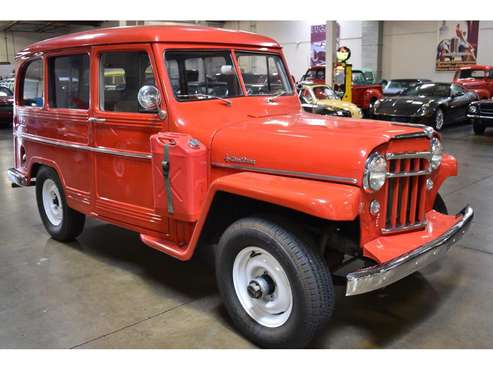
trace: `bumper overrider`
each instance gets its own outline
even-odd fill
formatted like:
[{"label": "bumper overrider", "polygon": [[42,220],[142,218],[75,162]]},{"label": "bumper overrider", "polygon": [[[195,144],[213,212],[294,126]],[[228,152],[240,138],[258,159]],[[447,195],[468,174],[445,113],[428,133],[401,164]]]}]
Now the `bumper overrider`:
[{"label": "bumper overrider", "polygon": [[371,266],[348,274],[347,279],[346,296],[361,294],[385,287],[413,273],[431,263],[442,258],[455,243],[463,236],[470,226],[474,214],[473,210],[470,206],[466,206],[463,210],[456,215],[457,221],[447,230],[438,237],[431,241],[407,253],[393,259],[382,264]]}]

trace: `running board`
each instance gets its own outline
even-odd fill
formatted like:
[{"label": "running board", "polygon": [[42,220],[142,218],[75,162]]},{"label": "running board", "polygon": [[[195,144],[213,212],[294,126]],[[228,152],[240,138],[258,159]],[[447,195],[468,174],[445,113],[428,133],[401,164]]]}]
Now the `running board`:
[{"label": "running board", "polygon": [[148,246],[159,251],[167,254],[180,260],[185,260],[189,259],[188,253],[189,245],[180,246],[175,243],[168,240],[144,234],[140,234],[141,241]]}]

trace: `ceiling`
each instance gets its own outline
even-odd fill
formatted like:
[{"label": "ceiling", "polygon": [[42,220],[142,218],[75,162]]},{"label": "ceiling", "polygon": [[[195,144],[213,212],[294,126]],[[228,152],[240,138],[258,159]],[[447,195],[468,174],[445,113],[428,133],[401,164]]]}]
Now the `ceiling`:
[{"label": "ceiling", "polygon": [[100,26],[104,22],[100,21],[0,21],[0,31],[21,32],[26,32],[49,33],[58,32],[69,31],[71,27],[76,26],[89,26],[96,27]]}]

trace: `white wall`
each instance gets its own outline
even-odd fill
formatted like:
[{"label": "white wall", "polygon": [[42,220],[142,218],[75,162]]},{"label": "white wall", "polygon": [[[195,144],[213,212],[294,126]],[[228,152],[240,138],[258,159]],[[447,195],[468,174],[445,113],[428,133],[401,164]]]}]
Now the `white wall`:
[{"label": "white wall", "polygon": [[[383,69],[382,77],[385,79],[398,78],[414,78],[418,77],[425,78],[440,82],[451,82],[454,72],[445,72],[435,71],[435,57],[438,38],[438,30],[442,21],[385,21],[384,25],[382,70]],[[478,48],[478,56],[477,60],[479,64],[486,64],[493,65],[493,21],[480,21],[479,29]]]},{"label": "white wall", "polygon": [[[312,25],[320,24],[324,24],[324,21],[317,22],[303,21],[232,21],[225,23],[224,28],[254,32],[275,39],[282,47],[287,60],[289,69],[297,80],[305,73],[310,64],[310,34]],[[340,44],[349,47],[352,52],[351,62],[354,68],[361,68],[361,21],[341,21]]]}]

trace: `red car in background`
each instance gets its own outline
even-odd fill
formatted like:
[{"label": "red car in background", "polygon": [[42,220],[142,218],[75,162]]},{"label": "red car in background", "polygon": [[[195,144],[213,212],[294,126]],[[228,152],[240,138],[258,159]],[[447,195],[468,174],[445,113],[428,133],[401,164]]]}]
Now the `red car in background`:
[{"label": "red car in background", "polygon": [[0,86],[0,124],[11,123],[13,115],[13,94],[11,90],[5,87]]},{"label": "red car in background", "polygon": [[[369,113],[373,112],[373,107],[376,101],[383,97],[382,87],[381,85],[368,82],[363,72],[359,70],[353,70],[352,87],[352,102],[364,111],[365,116]],[[325,84],[325,65],[316,66],[310,67],[302,78],[301,83]]]},{"label": "red car in background", "polygon": [[468,66],[462,67],[456,71],[453,81],[454,84],[459,85],[468,90],[474,91],[478,95],[480,99],[488,99],[493,96],[493,66],[477,65],[472,65]]}]

